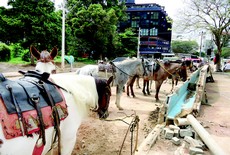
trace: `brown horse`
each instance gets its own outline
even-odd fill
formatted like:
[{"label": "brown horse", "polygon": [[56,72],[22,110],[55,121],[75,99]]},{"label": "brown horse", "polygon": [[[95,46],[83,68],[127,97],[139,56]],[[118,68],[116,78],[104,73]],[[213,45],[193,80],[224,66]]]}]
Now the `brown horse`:
[{"label": "brown horse", "polygon": [[155,86],[156,92],[155,97],[158,102],[159,98],[158,95],[162,84],[164,80],[165,80],[170,76],[172,76],[173,81],[176,80],[174,75],[175,73],[179,74],[181,79],[184,81],[187,79],[187,71],[186,66],[183,62],[182,64],[178,63],[172,63],[168,61],[166,62],[161,62],[157,60],[152,61],[154,62],[149,62],[149,65],[144,67],[146,68],[145,69],[148,74],[145,76],[143,76],[143,88],[142,92],[146,95],[145,89],[146,90],[148,95],[150,95],[149,86],[150,79],[155,81]]}]

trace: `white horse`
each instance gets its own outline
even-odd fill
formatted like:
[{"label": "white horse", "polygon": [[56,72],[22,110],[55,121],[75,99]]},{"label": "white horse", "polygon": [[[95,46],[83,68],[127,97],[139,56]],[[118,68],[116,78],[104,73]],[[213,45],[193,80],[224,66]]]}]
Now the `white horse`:
[{"label": "white horse", "polygon": [[110,62],[113,67],[112,71],[113,69],[114,83],[113,83],[116,87],[117,85],[116,94],[116,101],[115,103],[117,107],[119,110],[123,110],[123,109],[120,105],[120,100],[123,90],[124,85],[126,84],[128,80],[131,80],[137,76],[143,76],[144,72],[144,59],[141,59],[133,58],[131,59],[127,59],[120,62]]},{"label": "white horse", "polygon": [[[112,80],[112,76],[109,80],[101,79],[96,79],[90,76],[78,75],[55,74],[51,74],[49,78],[56,84],[60,86],[66,90],[60,89],[61,93],[62,92],[67,105],[68,115],[64,120],[60,121],[60,143],[59,154],[65,155],[69,155],[71,154],[75,144],[77,131],[82,121],[92,108],[97,112],[100,118],[106,118],[108,115],[108,109],[111,93],[110,84]],[[45,130],[45,137],[46,143],[44,144],[40,139],[39,134],[32,133],[32,136],[28,137],[26,136],[20,136],[10,139],[6,139],[3,130],[4,126],[0,123],[0,138],[2,145],[0,149],[0,155],[21,155],[42,154],[46,154],[51,148],[53,144],[53,137],[56,130],[52,126],[46,129]],[[38,52],[34,47],[31,47],[31,51],[36,53],[32,55],[36,55],[39,61],[36,67],[37,70],[41,71],[40,74],[42,74],[45,69],[50,68],[49,73],[56,67],[49,67],[52,63],[45,61],[40,61],[43,54]],[[51,55],[53,55],[52,52],[57,53],[57,48],[53,48]],[[49,55],[49,59],[51,60],[54,58]],[[2,122],[2,114],[0,113],[1,122]],[[39,147],[40,143],[45,148]],[[0,104],[4,101],[0,98]],[[47,58],[44,59],[48,60]]]},{"label": "white horse", "polygon": [[76,74],[81,75],[89,75],[94,77],[98,77],[99,75],[99,69],[98,65],[86,65],[80,68],[76,71]]}]

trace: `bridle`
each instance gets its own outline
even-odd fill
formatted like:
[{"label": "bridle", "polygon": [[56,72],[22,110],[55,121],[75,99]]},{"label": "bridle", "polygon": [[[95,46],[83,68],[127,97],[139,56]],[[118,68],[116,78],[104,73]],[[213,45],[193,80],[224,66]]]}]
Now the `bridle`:
[{"label": "bridle", "polygon": [[42,51],[40,55],[40,59],[36,61],[39,61],[37,62],[47,63],[51,62],[55,67],[55,69],[51,71],[51,74],[56,74],[56,66],[53,59],[51,57],[49,52],[47,51]]},{"label": "bridle", "polygon": [[110,99],[111,94],[111,90],[110,86],[106,86],[104,90],[105,93],[104,94],[102,97],[102,105],[99,105],[97,112],[101,114],[100,119],[103,119],[107,117],[106,115],[108,115],[108,110]]},{"label": "bridle", "polygon": [[99,103],[97,108],[93,110],[93,111],[98,113],[100,118],[106,118],[108,114],[108,110],[110,99],[111,93],[112,95],[110,85],[107,85],[107,81],[106,83],[103,79],[95,79],[96,81],[97,91],[99,96],[98,103]]}]

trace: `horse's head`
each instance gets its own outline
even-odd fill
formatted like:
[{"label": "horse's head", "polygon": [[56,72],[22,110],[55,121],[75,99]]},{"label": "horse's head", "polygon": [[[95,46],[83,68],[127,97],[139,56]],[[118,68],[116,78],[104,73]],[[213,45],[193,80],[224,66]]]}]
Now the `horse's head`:
[{"label": "horse's head", "polygon": [[183,82],[185,82],[187,79],[187,65],[186,65],[183,63],[182,63],[178,71],[180,77]]},{"label": "horse's head", "polygon": [[110,83],[113,81],[113,76],[111,76],[108,80],[104,79],[94,79],[96,80],[96,84],[97,90],[99,96],[98,103],[99,106],[97,110],[96,110],[98,114],[100,119],[104,119],[108,117],[109,116],[108,109],[110,101],[111,91]]},{"label": "horse's head", "polygon": [[56,68],[54,64],[54,61],[53,61],[55,57],[58,53],[58,51],[57,47],[54,47],[51,52],[49,52],[46,50],[42,51],[41,53],[33,46],[31,46],[30,51],[33,57],[35,57],[37,59],[37,63],[35,69],[36,70],[37,70],[43,73],[44,72],[51,73],[49,74],[54,73],[56,73]]}]

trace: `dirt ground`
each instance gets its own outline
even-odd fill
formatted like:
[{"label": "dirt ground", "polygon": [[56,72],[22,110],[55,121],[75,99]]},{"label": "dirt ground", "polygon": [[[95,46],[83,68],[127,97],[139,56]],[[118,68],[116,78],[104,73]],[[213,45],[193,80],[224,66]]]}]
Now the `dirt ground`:
[{"label": "dirt ground", "polygon": [[[136,142],[138,147],[141,143],[156,125],[158,114],[158,106],[165,101],[166,97],[170,92],[171,84],[168,82],[162,85],[159,96],[161,102],[155,102],[154,95],[154,84],[152,84],[153,90],[150,96],[144,96],[141,91],[141,89],[137,89],[134,87],[136,98],[128,97],[124,92],[121,98],[121,106],[125,109],[122,111],[118,110],[115,105],[115,87],[112,87],[112,93],[109,110],[110,114],[106,121],[104,120],[99,120],[96,114],[92,112],[88,118],[83,121],[78,131],[76,146],[73,151],[72,155],[127,155],[131,154],[131,150],[135,149]],[[202,105],[201,107],[200,116],[197,118],[200,122],[227,154],[230,154],[230,149],[229,145],[230,137],[230,120],[229,122],[230,114],[230,96],[229,98],[230,90],[230,76],[223,74],[213,74],[215,82],[213,83],[207,83],[206,89],[209,105]],[[151,150],[149,154],[158,154],[173,155],[175,150],[177,149],[177,146],[173,145],[169,140],[159,139]],[[0,63],[0,72],[4,73],[9,72],[16,72],[20,69],[25,70],[34,69],[34,66],[8,65],[4,63]],[[130,133],[129,125],[134,120],[136,115],[140,120],[137,127],[132,126],[134,131]],[[210,151],[205,151],[205,154],[210,154]]]}]

